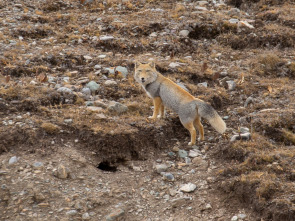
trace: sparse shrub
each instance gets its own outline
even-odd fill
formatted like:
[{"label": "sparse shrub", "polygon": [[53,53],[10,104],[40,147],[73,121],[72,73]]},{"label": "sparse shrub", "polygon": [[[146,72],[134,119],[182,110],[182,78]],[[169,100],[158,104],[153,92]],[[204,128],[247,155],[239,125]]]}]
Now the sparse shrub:
[{"label": "sparse shrub", "polygon": [[41,124],[41,127],[46,133],[51,134],[56,134],[60,129],[57,125],[47,122],[45,122]]}]

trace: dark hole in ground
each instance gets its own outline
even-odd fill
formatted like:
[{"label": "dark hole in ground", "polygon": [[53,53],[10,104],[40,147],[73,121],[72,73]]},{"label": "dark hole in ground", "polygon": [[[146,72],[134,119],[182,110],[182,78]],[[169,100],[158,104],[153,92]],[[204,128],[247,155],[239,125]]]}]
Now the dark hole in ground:
[{"label": "dark hole in ground", "polygon": [[111,162],[106,161],[102,161],[104,162],[99,163],[97,167],[99,169],[105,171],[116,172],[117,170],[117,166],[113,166],[109,163]]}]

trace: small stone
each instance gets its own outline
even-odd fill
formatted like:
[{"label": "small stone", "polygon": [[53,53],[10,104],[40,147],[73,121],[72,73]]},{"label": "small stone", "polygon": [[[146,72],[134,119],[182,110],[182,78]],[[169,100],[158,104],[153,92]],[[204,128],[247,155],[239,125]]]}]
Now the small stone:
[{"label": "small stone", "polygon": [[84,59],[88,60],[92,60],[93,58],[90,56],[86,55],[85,54]]},{"label": "small stone", "polygon": [[233,135],[230,141],[231,142],[238,140],[246,140],[244,141],[249,140],[251,139],[251,134],[249,133],[242,133],[244,134],[237,135]]},{"label": "small stone", "polygon": [[244,107],[247,107],[249,105],[247,104],[253,103],[254,100],[251,96],[247,98],[244,104]]},{"label": "small stone", "polygon": [[82,220],[89,220],[90,218],[90,216],[88,212],[84,213],[82,216]]},{"label": "small stone", "polygon": [[101,107],[105,109],[106,107],[107,109],[107,105],[101,101],[100,100],[96,100],[95,102],[94,100],[94,106]]},{"label": "small stone", "polygon": [[122,104],[118,102],[113,102],[108,106],[108,110],[112,112],[116,112],[116,113],[120,114],[124,113],[128,111],[128,107],[127,106]]},{"label": "small stone", "polygon": [[180,191],[190,193],[188,192],[193,192],[196,188],[197,186],[195,184],[189,183],[184,185],[180,188]]},{"label": "small stone", "polygon": [[73,216],[77,214],[78,213],[77,210],[68,210],[70,211],[66,212],[66,215],[71,216]]},{"label": "small stone", "polygon": [[234,90],[236,86],[236,85],[235,81],[229,80],[231,81],[226,81],[227,85],[229,90]]},{"label": "small stone", "polygon": [[41,162],[35,162],[33,165],[34,168],[39,168],[44,166],[45,165]]},{"label": "small stone", "polygon": [[172,207],[177,208],[175,207],[180,207],[184,205],[185,205],[185,204],[188,200],[192,200],[191,199],[190,197],[183,197],[179,198],[173,199],[170,201],[172,205]]},{"label": "small stone", "polygon": [[151,37],[157,37],[157,32],[153,32],[148,36]]},{"label": "small stone", "polygon": [[229,116],[224,116],[223,119],[225,120],[229,119]]},{"label": "small stone", "polygon": [[117,85],[117,82],[113,80],[108,80],[104,82],[104,85],[109,86],[113,86]]},{"label": "small stone", "polygon": [[172,150],[174,152],[178,152],[179,151],[179,147],[178,146],[174,146]]},{"label": "small stone", "polygon": [[187,30],[181,30],[179,33],[180,36],[184,37],[188,37],[189,33],[189,31]]},{"label": "small stone", "polygon": [[232,18],[228,21],[232,24],[237,24],[239,21],[240,20]]},{"label": "small stone", "polygon": [[61,179],[65,179],[67,178],[69,174],[68,175],[68,170],[64,165],[60,164],[57,169],[57,177]]},{"label": "small stone", "polygon": [[101,69],[102,68],[101,65],[96,65],[95,64],[94,69]]},{"label": "small stone", "polygon": [[9,162],[9,165],[15,164],[19,159],[18,157],[14,156],[10,158],[8,164]]},{"label": "small stone", "polygon": [[179,157],[184,158],[188,156],[188,155],[187,151],[180,149],[178,152]]},{"label": "small stone", "polygon": [[91,95],[91,91],[90,88],[86,87],[88,88],[83,88],[81,91],[82,94],[86,96],[90,96]]},{"label": "small stone", "polygon": [[244,219],[248,216],[245,214],[238,214],[238,218],[243,220]]},{"label": "small stone", "polygon": [[117,71],[123,75],[123,77],[125,77],[126,78],[128,74],[128,71],[126,67],[121,66],[117,66],[116,68],[116,72]]},{"label": "small stone", "polygon": [[94,81],[91,81],[85,86],[91,90],[91,92],[96,92],[100,87],[101,86]]},{"label": "small stone", "polygon": [[101,36],[99,39],[99,40],[104,41],[112,40],[115,38],[112,36]]},{"label": "small stone", "polygon": [[203,83],[198,83],[197,86],[202,87],[208,88],[206,87],[208,87],[208,83],[206,82],[201,82]]},{"label": "small stone", "polygon": [[57,92],[65,94],[71,94],[74,92],[69,88],[65,87],[61,87],[57,89]]},{"label": "small stone", "polygon": [[173,181],[175,180],[174,176],[172,175],[174,174],[168,173],[163,173],[163,176],[164,180]]},{"label": "small stone", "polygon": [[247,133],[249,133],[249,128],[245,127],[240,127],[240,131],[242,134]]},{"label": "small stone", "polygon": [[172,61],[169,65],[170,68],[175,68],[179,66],[181,66],[177,63],[173,62]]},{"label": "small stone", "polygon": [[183,158],[185,159],[185,163],[188,164],[192,163],[191,162],[191,159],[188,157]]},{"label": "small stone", "polygon": [[202,155],[200,151],[196,149],[193,149],[189,151],[189,157],[195,158],[196,157]]},{"label": "small stone", "polygon": [[65,118],[64,123],[69,124],[71,124],[73,121],[73,119],[66,119]]},{"label": "small stone", "polygon": [[231,221],[237,221],[238,219],[238,217],[237,216],[233,216],[231,219]]},{"label": "small stone", "polygon": [[197,9],[199,11],[207,11],[209,10],[205,7],[196,6],[195,9]]},{"label": "small stone", "polygon": [[250,24],[246,21],[241,21],[237,24],[240,26],[244,26],[247,27],[251,29],[254,29],[254,26]]},{"label": "small stone", "polygon": [[173,152],[168,152],[168,154],[167,155],[171,158],[175,158],[176,156],[177,155]]},{"label": "small stone", "polygon": [[158,164],[160,165],[156,165],[155,168],[157,172],[157,173],[166,172],[168,168],[169,167],[165,164]]},{"label": "small stone", "polygon": [[106,58],[106,55],[100,55],[97,57],[101,59]]},{"label": "small stone", "polygon": [[88,110],[95,112],[102,112],[103,108],[99,107],[92,106],[88,106],[87,109]]},{"label": "small stone", "polygon": [[124,216],[125,212],[123,209],[117,209],[115,210],[106,216],[106,221],[114,221],[118,220]]},{"label": "small stone", "polygon": [[212,206],[210,204],[206,204],[205,209],[208,210],[212,209]]}]

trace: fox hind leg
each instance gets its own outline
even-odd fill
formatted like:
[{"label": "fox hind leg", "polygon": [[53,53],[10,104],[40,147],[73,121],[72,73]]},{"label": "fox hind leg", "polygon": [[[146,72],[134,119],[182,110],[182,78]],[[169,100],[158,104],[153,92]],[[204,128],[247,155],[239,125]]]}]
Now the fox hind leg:
[{"label": "fox hind leg", "polygon": [[160,109],[160,115],[159,113],[158,118],[165,118],[165,108],[163,104],[161,104]]},{"label": "fox hind leg", "polygon": [[199,131],[199,137],[198,139],[199,141],[203,141],[204,139],[204,131],[202,123],[201,125],[200,117],[198,117],[194,120],[194,124],[195,128]]},{"label": "fox hind leg", "polygon": [[155,120],[156,118],[157,120],[157,117],[160,111],[162,111],[162,105],[163,107],[162,101],[160,97],[155,97],[154,99],[153,97],[154,108],[153,115],[148,118]]},{"label": "fox hind leg", "polygon": [[191,146],[194,145],[195,145],[196,141],[196,130],[194,126],[194,123],[193,122],[190,122],[183,124],[184,127],[189,130],[191,137],[191,141],[187,144]]}]

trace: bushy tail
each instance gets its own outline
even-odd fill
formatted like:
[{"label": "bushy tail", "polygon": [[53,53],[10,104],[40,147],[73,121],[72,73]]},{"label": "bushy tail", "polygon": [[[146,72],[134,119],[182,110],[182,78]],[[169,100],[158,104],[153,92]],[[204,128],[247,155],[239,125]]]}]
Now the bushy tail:
[{"label": "bushy tail", "polygon": [[200,116],[208,120],[212,127],[221,134],[225,132],[226,128],[226,124],[214,109],[212,106],[201,100],[198,99],[196,100],[198,112]]}]

